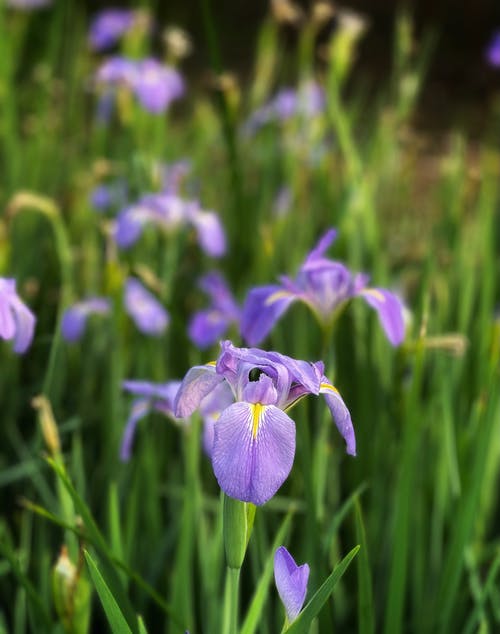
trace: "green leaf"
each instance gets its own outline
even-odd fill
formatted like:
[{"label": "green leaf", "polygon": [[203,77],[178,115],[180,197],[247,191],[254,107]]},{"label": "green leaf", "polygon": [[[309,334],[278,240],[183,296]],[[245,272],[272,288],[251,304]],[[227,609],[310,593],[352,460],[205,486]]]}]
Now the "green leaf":
[{"label": "green leaf", "polygon": [[89,552],[85,550],[84,553],[91,577],[102,604],[113,633],[114,634],[133,634],[112,593],[103,578]]},{"label": "green leaf", "polygon": [[358,498],[355,503],[356,533],[356,538],[360,545],[360,554],[357,560],[358,582],[358,630],[360,634],[373,634],[375,629],[372,588],[372,581],[368,556],[366,537],[361,507]]},{"label": "green leaf", "polygon": [[347,569],[353,559],[361,547],[357,544],[334,569],[333,571],[311,599],[296,619],[286,631],[289,634],[307,634],[313,620],[317,615],[331,594],[335,586]]}]

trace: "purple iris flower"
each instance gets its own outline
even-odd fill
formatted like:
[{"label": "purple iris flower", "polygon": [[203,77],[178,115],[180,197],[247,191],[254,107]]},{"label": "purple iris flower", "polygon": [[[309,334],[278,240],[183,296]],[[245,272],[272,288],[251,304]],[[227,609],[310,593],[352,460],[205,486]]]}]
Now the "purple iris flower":
[{"label": "purple iris flower", "polygon": [[15,279],[9,278],[0,278],[0,337],[6,340],[14,340],[13,348],[14,352],[21,354],[27,350],[31,343],[33,338],[36,319],[32,312],[21,300],[16,291],[16,283]]},{"label": "purple iris flower", "polygon": [[128,278],[125,287],[125,305],[127,312],[133,320],[140,331],[146,335],[159,336],[163,334],[167,327],[170,319],[167,311],[153,295],[135,278]]},{"label": "purple iris flower", "polygon": [[155,114],[163,113],[167,110],[171,102],[183,96],[185,90],[182,76],[173,68],[163,64],[152,58],[140,60],[133,60],[119,56],[115,56],[105,61],[98,70],[96,74],[97,83],[104,86],[114,87],[122,85],[128,87],[134,94],[142,106],[148,111]]},{"label": "purple iris flower", "polygon": [[274,559],[274,574],[276,586],[280,597],[285,607],[287,621],[290,623],[296,619],[301,610],[305,600],[310,569],[307,563],[298,567],[293,558],[285,547],[281,546],[276,551]]},{"label": "purple iris flower", "polygon": [[[137,425],[140,420],[146,416],[153,410],[160,412],[170,419],[175,423],[180,424],[185,422],[183,418],[176,417],[174,413],[174,401],[181,383],[180,381],[171,381],[164,384],[153,383],[145,381],[135,381],[129,380],[123,382],[122,387],[136,397],[132,404],[130,413],[125,427],[120,450],[120,457],[122,461],[126,462],[130,459]],[[203,447],[208,456],[211,456],[214,433],[214,425],[219,416],[221,411],[231,404],[233,400],[232,392],[226,384],[220,384],[200,402],[200,412],[204,423],[203,430]]]},{"label": "purple iris flower", "polygon": [[66,309],[63,315],[61,325],[61,329],[63,337],[66,341],[73,342],[80,340],[84,333],[89,316],[93,314],[108,315],[111,309],[111,304],[108,299],[101,297],[92,297],[85,300],[78,302]]},{"label": "purple iris flower", "polygon": [[123,204],[126,197],[127,189],[125,183],[118,181],[119,182],[108,184],[101,184],[96,186],[91,192],[89,197],[91,206],[95,209],[100,212],[106,211],[114,206]]},{"label": "purple iris flower", "polygon": [[273,496],[287,478],[292,466],[295,452],[295,424],[285,411],[307,394],[324,395],[337,427],[346,442],[347,452],[354,456],[356,452],[355,436],[350,414],[339,393],[324,375],[324,364],[320,362],[312,363],[293,359],[275,352],[266,352],[258,349],[237,348],[229,341],[221,342],[221,352],[216,363],[191,368],[183,380],[175,401],[175,414],[179,417],[187,417],[200,407],[202,400],[219,385],[229,385],[234,401],[222,411],[214,426],[214,437],[211,457],[215,475],[221,488],[228,496],[258,505],[263,504]]},{"label": "purple iris flower", "polygon": [[486,50],[486,57],[488,62],[491,66],[496,68],[500,68],[500,31],[497,31],[493,36]]},{"label": "purple iris flower", "polygon": [[216,342],[224,335],[232,323],[239,323],[240,315],[240,310],[222,275],[214,271],[202,276],[198,286],[211,298],[211,306],[194,314],[188,326],[189,337],[199,348],[204,349]]},{"label": "purple iris flower", "polygon": [[190,225],[195,229],[201,249],[208,255],[214,257],[221,257],[226,251],[225,233],[218,217],[214,212],[202,210],[197,202],[185,200],[176,195],[166,193],[146,194],[136,203],[124,209],[117,217],[115,228],[115,239],[119,247],[125,249],[131,247],[141,236],[144,228],[148,225],[153,225],[161,228],[167,232],[174,231],[184,226]]},{"label": "purple iris flower", "polygon": [[251,345],[257,345],[266,337],[278,320],[293,302],[302,301],[308,305],[323,325],[330,324],[339,310],[350,299],[360,296],[377,312],[382,327],[390,343],[395,346],[401,344],[405,336],[404,305],[397,296],[386,289],[368,287],[368,276],[360,273],[354,274],[341,263],[327,258],[323,255],[336,238],[336,230],[330,229],[320,240],[304,261],[295,279],[281,276],[281,285],[272,285],[254,288],[249,293],[243,306],[241,322],[241,333],[246,342]]},{"label": "purple iris flower", "polygon": [[114,8],[109,8],[101,11],[94,17],[90,25],[89,34],[89,43],[92,49],[98,51],[102,51],[116,44],[122,36],[130,30],[134,24],[135,14],[133,10]]}]

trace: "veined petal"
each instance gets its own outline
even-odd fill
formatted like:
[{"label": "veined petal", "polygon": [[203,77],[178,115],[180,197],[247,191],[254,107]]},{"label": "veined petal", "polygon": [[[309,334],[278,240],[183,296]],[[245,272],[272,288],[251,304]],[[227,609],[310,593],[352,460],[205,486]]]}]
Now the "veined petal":
[{"label": "veined petal", "polygon": [[390,343],[394,346],[400,345],[403,341],[405,336],[404,307],[400,299],[393,293],[385,289],[379,288],[365,288],[358,293],[363,297],[367,303],[369,305],[376,310],[382,327]]},{"label": "veined petal", "polygon": [[298,297],[292,292],[277,285],[272,285],[255,288],[251,290],[246,299],[242,310],[241,329],[242,336],[249,345],[253,346],[258,344],[266,337],[280,317],[285,313],[288,308]]},{"label": "veined petal", "polygon": [[321,384],[320,393],[325,395],[324,396],[338,430],[346,442],[346,452],[351,455],[356,456],[356,442],[354,429],[349,411],[346,406],[337,389],[324,376]]},{"label": "veined petal", "polygon": [[214,472],[221,488],[228,496],[258,505],[264,504],[275,494],[287,477],[292,467],[295,450],[295,424],[283,411],[272,405],[251,404],[244,402],[237,402],[224,410],[215,425],[212,458]]},{"label": "veined petal", "polygon": [[285,547],[281,546],[275,553],[274,562],[274,574],[276,586],[280,597],[285,607],[287,618],[290,623],[296,619],[304,603],[307,590],[307,585],[310,571],[307,563],[298,567],[290,554]]},{"label": "veined petal", "polygon": [[225,379],[221,375],[215,374],[215,365],[205,365],[203,366],[195,366],[188,371],[182,382],[177,394],[174,405],[174,410],[176,417],[183,418],[190,416],[199,406],[202,399],[206,396],[220,383]]}]

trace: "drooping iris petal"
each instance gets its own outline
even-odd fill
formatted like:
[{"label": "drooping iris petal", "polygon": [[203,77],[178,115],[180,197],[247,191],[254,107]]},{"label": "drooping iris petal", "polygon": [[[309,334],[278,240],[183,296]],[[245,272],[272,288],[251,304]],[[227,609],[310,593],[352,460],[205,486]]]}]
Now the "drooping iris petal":
[{"label": "drooping iris petal", "polygon": [[306,595],[310,569],[307,563],[298,567],[293,558],[284,546],[277,548],[274,559],[274,576],[277,589],[280,597],[284,605],[288,621],[291,622],[295,620],[300,612],[304,603]]},{"label": "drooping iris petal", "polygon": [[132,10],[112,8],[103,10],[96,15],[91,22],[89,30],[89,43],[91,48],[96,51],[102,51],[116,44],[119,40],[133,25],[135,13]]},{"label": "drooping iris petal", "polygon": [[73,342],[77,341],[83,336],[88,318],[92,314],[99,314],[104,315],[110,312],[111,306],[109,299],[98,297],[94,297],[76,303],[66,309],[63,315],[61,325],[61,330],[63,337],[66,341]]},{"label": "drooping iris petal", "polygon": [[130,460],[137,424],[137,423],[150,412],[152,404],[150,398],[140,398],[133,402],[130,414],[126,424],[122,439],[120,450],[120,458],[124,463]]},{"label": "drooping iris petal", "polygon": [[226,240],[224,230],[218,216],[214,212],[208,211],[204,211],[199,209],[191,212],[191,222],[196,231],[199,244],[202,250],[209,256],[217,258],[222,257],[226,251]]},{"label": "drooping iris petal", "polygon": [[486,58],[488,62],[492,67],[496,68],[500,68],[500,31],[497,31],[493,36],[487,47],[486,52]]},{"label": "drooping iris petal", "polygon": [[125,290],[125,303],[126,309],[140,331],[145,334],[153,336],[161,336],[169,324],[169,315],[165,308],[158,301],[137,279],[129,278],[126,283]]},{"label": "drooping iris petal", "polygon": [[338,430],[346,442],[346,452],[351,455],[356,456],[356,442],[354,429],[349,411],[344,402],[337,389],[330,383],[325,376],[321,384],[320,393],[324,395],[326,401]]},{"label": "drooping iris petal", "polygon": [[403,342],[405,335],[404,308],[403,304],[397,296],[388,290],[380,288],[368,288],[360,291],[359,295],[363,297],[369,306],[375,309],[378,315],[380,323],[390,343],[394,346],[398,346]]},{"label": "drooping iris petal", "polygon": [[295,453],[295,424],[283,411],[272,405],[251,404],[244,402],[238,402],[225,409],[215,425],[214,441],[212,453],[212,462],[215,475],[221,488],[228,496],[258,505],[264,504],[276,493],[290,473]]},{"label": "drooping iris petal", "polygon": [[215,367],[211,365],[195,366],[189,370],[182,382],[176,397],[174,405],[175,416],[183,418],[188,417],[199,407],[202,400],[205,397],[219,384],[225,379],[223,377],[215,373]]},{"label": "drooping iris petal", "polygon": [[0,337],[7,340],[13,340],[14,343],[13,348],[14,352],[21,354],[25,352],[31,343],[33,338],[36,319],[32,312],[22,301],[19,297],[16,290],[16,281],[11,278],[0,278]]},{"label": "drooping iris petal", "polygon": [[241,334],[247,343],[252,346],[257,345],[267,336],[275,324],[288,308],[297,298],[293,293],[277,285],[271,285],[256,288],[251,290],[247,296],[242,310],[241,329]]}]

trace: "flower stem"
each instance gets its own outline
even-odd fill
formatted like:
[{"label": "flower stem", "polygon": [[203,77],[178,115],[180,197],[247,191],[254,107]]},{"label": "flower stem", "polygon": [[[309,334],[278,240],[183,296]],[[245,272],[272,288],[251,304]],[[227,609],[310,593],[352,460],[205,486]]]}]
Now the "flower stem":
[{"label": "flower stem", "polygon": [[223,634],[237,634],[238,630],[239,593],[239,588],[240,568],[232,568],[228,566],[226,569],[226,581],[225,592],[224,609]]}]

